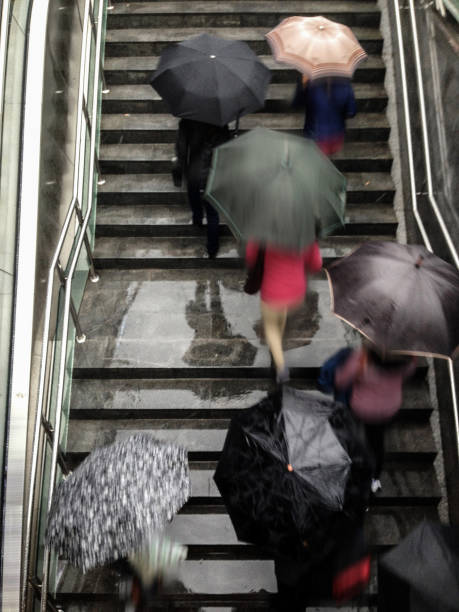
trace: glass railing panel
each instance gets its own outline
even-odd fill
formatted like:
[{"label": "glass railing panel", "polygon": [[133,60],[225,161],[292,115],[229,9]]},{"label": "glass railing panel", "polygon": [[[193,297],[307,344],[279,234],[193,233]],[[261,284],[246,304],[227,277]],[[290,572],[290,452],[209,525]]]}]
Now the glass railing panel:
[{"label": "glass railing panel", "polygon": [[[61,267],[60,278],[56,268],[52,305],[46,307],[50,313],[49,334],[45,326],[44,335],[48,333],[49,343],[42,354],[42,374],[45,362],[50,373],[45,378],[41,375],[42,403],[41,409],[53,431],[49,441],[43,444],[43,428],[38,425],[35,429],[34,456],[39,456],[36,473],[33,477],[37,482],[35,502],[39,505],[38,528],[32,537],[28,530],[32,542],[37,542],[31,548],[31,574],[37,576],[39,583],[43,582],[43,593],[52,593],[56,587],[56,566],[54,554],[49,555],[44,543],[46,516],[50,492],[61,478],[61,469],[51,463],[52,444],[58,434],[59,450],[65,451],[66,447],[71,394],[74,347],[76,339],[82,340],[81,330],[77,321],[79,308],[83,295],[91,262],[90,251],[94,242],[95,226],[95,202],[97,183],[97,169],[92,168],[97,144],[100,121],[98,110],[101,106],[100,66],[97,42],[101,43],[100,33],[105,20],[103,13],[104,0],[80,0],[71,7],[67,5],[68,0],[63,0],[72,15],[78,15],[77,23],[84,28],[77,45],[70,42],[64,54],[68,58],[74,52],[80,67],[80,77],[75,77],[75,66],[69,69],[84,95],[85,107],[73,104],[78,98],[78,86],[71,95],[57,84],[55,94],[63,96],[64,104],[73,105],[68,111],[69,121],[76,127],[82,128],[73,131],[75,138],[65,146],[64,158],[75,159],[73,180],[75,198],[68,203],[67,215],[60,241],[59,260]],[[98,33],[98,39],[91,34],[91,25],[84,12],[92,2]],[[65,36],[53,24],[51,42],[67,45]],[[65,289],[71,293],[71,309],[65,308]],[[85,52],[78,57],[77,48],[79,43]],[[64,18],[66,29],[73,17]],[[47,64],[47,70],[57,65],[52,61]],[[49,481],[57,468],[55,482]],[[53,59],[53,54],[47,47],[46,53]],[[71,158],[71,144],[76,152]],[[51,184],[51,190],[59,187]],[[29,517],[33,513],[29,505]],[[67,328],[66,337],[61,337]],[[86,227],[83,240],[83,227]],[[60,104],[59,98],[54,104]]]}]

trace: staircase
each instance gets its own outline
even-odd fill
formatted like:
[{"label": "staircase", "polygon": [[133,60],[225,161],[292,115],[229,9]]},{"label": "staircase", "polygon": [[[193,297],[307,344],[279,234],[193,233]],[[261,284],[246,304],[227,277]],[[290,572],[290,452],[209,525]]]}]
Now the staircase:
[{"label": "staircase", "polygon": [[[190,548],[180,578],[162,603],[162,609],[195,610],[267,609],[276,587],[272,560],[254,546],[239,544],[212,478],[231,415],[257,402],[271,387],[268,350],[262,341],[258,299],[242,293],[244,274],[236,243],[224,225],[218,259],[210,260],[205,257],[205,236],[191,224],[185,191],[175,188],[169,175],[177,124],[148,82],[163,47],[204,31],[246,41],[273,73],[264,110],[241,119],[241,130],[262,126],[301,134],[303,115],[289,110],[297,72],[274,62],[263,35],[286,16],[319,14],[350,25],[370,56],[356,71],[354,82],[359,114],[349,122],[344,149],[333,160],[348,179],[347,226],[320,244],[326,263],[345,254],[366,240],[395,239],[397,223],[393,208],[394,187],[390,174],[392,159],[388,144],[389,126],[386,116],[385,68],[381,56],[383,41],[379,28],[380,13],[376,2],[325,0],[271,2],[266,0],[192,1],[116,3],[108,15],[105,72],[111,92],[103,97],[100,159],[106,183],[98,191],[96,265],[102,277],[97,285],[88,284],[79,316],[88,340],[76,348],[72,401],[67,447],[69,463],[76,466],[91,450],[142,429],[188,447],[192,475],[192,497],[170,527],[171,533]],[[374,553],[395,543],[424,516],[436,517],[440,491],[433,465],[436,449],[429,421],[432,412],[425,378],[426,366],[421,363],[414,379],[407,385],[404,406],[386,437],[387,456],[381,491],[368,512],[367,533]],[[355,334],[330,313],[328,284],[323,274],[311,282],[305,306],[289,320],[285,342],[287,362],[291,367],[293,385],[313,389],[320,363],[340,346],[355,341]],[[98,570],[83,576],[68,566],[62,573],[57,598],[65,610],[95,612],[122,610],[117,598],[119,576],[115,570]],[[376,610],[377,588],[375,579],[358,603]]]}]

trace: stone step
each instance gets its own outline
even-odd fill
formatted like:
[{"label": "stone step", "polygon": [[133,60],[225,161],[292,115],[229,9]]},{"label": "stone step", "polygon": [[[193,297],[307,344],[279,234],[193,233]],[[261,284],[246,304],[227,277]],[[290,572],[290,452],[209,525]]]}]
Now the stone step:
[{"label": "stone step", "polygon": [[[104,68],[106,80],[110,85],[135,84],[149,84],[152,75],[158,64],[159,56],[130,55],[118,57],[105,57]],[[354,83],[382,83],[385,73],[385,65],[379,55],[370,54],[365,61],[360,63],[353,77]],[[272,83],[295,83],[298,76],[298,71],[292,67],[276,62],[272,55],[260,54],[259,58],[271,71]]]},{"label": "stone step", "polygon": [[[105,56],[110,57],[143,56],[159,55],[168,45],[200,34],[204,32],[220,36],[229,40],[241,40],[247,42],[256,54],[270,54],[270,48],[265,36],[270,28],[262,27],[240,27],[236,28],[224,27],[183,27],[171,28],[167,27],[155,28],[141,28],[112,29],[107,31],[106,36]],[[362,46],[368,54],[381,53],[383,39],[378,27],[356,27],[352,30]]]},{"label": "stone step", "polygon": [[[236,376],[233,380],[177,378],[173,379],[95,379],[73,378],[70,413],[71,419],[133,419],[137,418],[176,419],[229,419],[242,409],[250,407],[275,390],[275,381],[271,378],[240,380]],[[432,412],[427,385],[422,379],[422,373],[420,369],[416,377],[405,384],[403,402],[399,418],[406,420],[428,420]],[[316,378],[311,370],[311,378],[302,380],[294,379],[290,384],[297,388],[308,390],[316,390]]]},{"label": "stone step", "polygon": [[[135,433],[147,432],[162,440],[183,446],[187,449],[189,459],[193,461],[218,461],[226,436],[228,424],[227,420],[196,419],[191,422],[171,419],[164,420],[148,419],[118,419],[114,420],[98,419],[79,419],[69,423],[67,442],[67,450],[71,465],[75,465],[75,459],[81,460],[84,455],[99,447],[122,440]],[[437,453],[436,446],[429,423],[399,419],[392,422],[387,428],[385,438],[385,448],[387,459],[428,461],[434,459]]]},{"label": "stone step", "polygon": [[[167,610],[171,609],[186,612],[230,612],[257,609],[271,610],[274,600],[272,580],[274,575],[274,565],[272,560],[241,559],[232,561],[217,555],[214,561],[203,558],[189,559],[183,563],[180,571],[171,577],[164,587],[160,595],[156,596],[153,609]],[[68,612],[123,612],[127,609],[121,599],[131,590],[130,581],[123,572],[122,565],[118,563],[109,568],[96,569],[84,574],[68,564],[62,571],[62,575],[56,596],[56,603],[61,605]],[[368,606],[376,604],[376,563],[372,560],[371,567],[372,578],[369,585],[359,597],[346,603],[345,607],[340,606],[341,612],[361,612],[369,610]],[[313,597],[305,610],[309,612],[330,612],[336,609],[333,601]],[[241,592],[227,592],[230,579],[242,585]],[[249,590],[247,583],[247,578],[255,578],[254,584],[268,586],[259,590]],[[246,568],[246,581],[236,568],[236,566]],[[196,584],[203,584],[204,590],[197,592],[192,588]],[[199,549],[193,546],[189,550],[189,555],[195,556]],[[205,579],[209,580],[212,586],[205,583]]]},{"label": "stone step", "polygon": [[[102,117],[101,128],[101,144],[176,142],[178,119],[168,114],[109,114]],[[346,122],[346,133],[345,137],[347,141],[384,141],[388,138],[390,129],[388,121],[385,115],[380,113],[360,113]],[[280,130],[301,136],[303,132],[304,119],[301,113],[291,113],[282,114],[256,113],[240,118],[240,128],[242,132],[258,127]]]},{"label": "stone step", "polygon": [[[141,84],[137,85],[111,85],[108,93],[103,95],[102,108],[103,113],[111,114],[116,113],[120,114],[149,113],[166,113],[170,110],[158,93],[148,84]],[[376,112],[383,111],[387,104],[387,95],[382,83],[355,83],[354,90],[358,112]],[[264,112],[291,112],[291,103],[295,90],[295,83],[274,83],[269,86],[264,108]]]},{"label": "stone step", "polygon": [[[104,176],[105,184],[99,187],[98,196],[98,204],[136,205],[141,204],[159,204],[166,205],[187,203],[187,195],[185,189],[174,185],[170,174],[116,174]],[[392,203],[395,190],[390,174],[381,172],[350,172],[345,174],[347,181],[347,200],[351,203]]]},{"label": "stone step", "polygon": [[[179,590],[177,592],[165,593],[155,598],[155,609],[166,610],[170,609],[185,612],[233,612],[237,610],[272,610],[276,600],[274,595],[264,591],[259,592],[223,594],[219,595],[204,593],[184,593]],[[95,594],[89,593],[82,593],[62,592],[57,594],[57,602],[68,612],[124,612],[126,608],[124,603],[120,603],[118,595],[112,592]],[[377,601],[376,596],[367,596],[362,595],[356,600],[352,600],[344,606],[336,607],[336,602],[320,600],[311,600],[311,604],[305,608],[305,612],[374,612]]]},{"label": "stone step", "polygon": [[[134,282],[126,289],[124,282],[117,290],[112,283],[106,290],[101,283],[99,291],[87,291],[80,309],[80,322],[87,337],[86,342],[75,348],[75,368],[140,368],[163,367],[191,369],[204,366],[253,367],[270,367],[269,353],[264,342],[260,320],[259,299],[242,292],[244,274],[213,274],[187,275],[189,280],[171,281],[169,271],[164,271],[155,281],[138,283]],[[353,335],[350,328],[330,312],[330,298],[328,281],[311,278],[305,304],[289,317],[284,342],[287,362],[292,367],[317,367],[340,346],[346,346]],[[95,246],[97,250],[105,239],[99,239]],[[139,262],[132,256],[132,266]],[[165,248],[165,253],[171,258],[171,253]]]},{"label": "stone step", "polygon": [[[372,506],[415,505],[434,505],[440,501],[441,495],[434,468],[429,459],[425,464],[415,461],[405,463],[394,461],[387,461],[381,476],[382,491],[370,501]],[[202,464],[190,462],[191,494],[189,501],[181,511],[185,513],[195,514],[198,509],[211,507],[217,512],[226,513],[223,500],[213,478],[217,466],[217,462],[207,463],[203,469]],[[82,456],[77,450],[75,457]],[[111,424],[116,427],[116,419]],[[78,427],[78,423],[74,424]]]},{"label": "stone step", "polygon": [[[352,0],[357,6],[360,4],[376,4],[378,0]],[[136,0],[138,3],[143,1],[152,3],[153,2],[164,2],[164,0]],[[123,4],[125,3],[125,0],[113,0],[112,5]],[[251,4],[262,4],[267,0],[253,0]],[[235,11],[239,3],[239,0],[231,0],[235,3]],[[201,0],[204,2],[213,2],[216,0]],[[340,2],[343,0],[328,0],[334,2]],[[309,2],[312,0],[302,0],[305,2]],[[241,2],[245,2],[248,0],[240,0]]]},{"label": "stone step", "polygon": [[149,2],[117,3],[108,14],[107,25],[108,29],[126,28],[195,27],[274,27],[284,18],[295,15],[310,16],[322,15],[332,20],[354,27],[379,27],[380,13],[378,6],[373,3],[345,1],[310,0],[306,2],[297,0],[290,0],[282,2],[266,1],[249,2],[242,0],[219,2],[213,1]]},{"label": "stone step", "polygon": [[[190,211],[185,207],[175,206],[171,208],[176,210],[178,218],[172,218],[170,224],[157,223],[156,212],[161,214],[160,221],[164,220],[163,211],[165,207],[154,205],[153,206],[127,207],[118,207],[119,211],[126,216],[130,216],[129,222],[125,223],[113,222],[105,223],[99,222],[96,226],[96,237],[141,237],[164,238],[202,238],[205,228],[192,225],[190,219]],[[386,215],[378,216],[378,206],[374,205],[374,216],[371,221],[361,221],[357,216],[347,217],[346,225],[335,229],[329,236],[346,236],[373,235],[394,237],[397,226],[396,221],[386,222]],[[231,236],[230,228],[222,222],[219,226],[219,233],[222,238]],[[176,222],[180,219],[184,219],[182,223]],[[167,211],[169,218],[173,216]],[[128,214],[132,212],[132,216]]]},{"label": "stone step", "polygon": [[[147,224],[146,223],[139,225],[130,224],[126,225],[96,225],[96,235],[98,238],[105,237],[139,237],[162,238],[202,238],[204,229],[190,224],[176,225],[165,225]],[[347,223],[345,227],[339,228],[332,232],[329,236],[357,236],[363,234],[368,235],[377,235],[380,240],[383,235],[390,237],[395,237],[396,226],[392,224],[379,223],[376,221],[369,223]],[[231,237],[231,232],[228,226],[221,224],[219,227],[219,233],[220,237]]]},{"label": "stone step", "polygon": [[[127,236],[122,239],[112,237],[108,238],[100,237],[95,252],[95,264],[98,269],[123,268],[135,269],[146,268],[169,269],[184,268],[197,270],[206,268],[215,269],[239,269],[243,267],[243,261],[240,256],[239,247],[233,237],[223,236],[220,240],[220,247],[217,257],[213,259],[208,258],[205,246],[206,240],[204,236],[200,238],[170,238],[132,237]],[[338,258],[348,255],[366,240],[374,240],[379,241],[392,239],[391,235],[371,235],[363,236],[331,236],[320,241],[324,265],[327,266]]]},{"label": "stone step", "polygon": [[[382,491],[372,499],[371,504],[380,506],[397,505],[433,505],[439,502],[441,498],[441,494],[434,467],[429,462],[422,466],[418,464],[408,467],[401,463],[391,466],[387,464],[381,475]],[[213,478],[215,469],[208,470],[204,469],[200,470],[191,469],[191,493],[192,497],[188,506],[188,511],[192,511],[199,501],[205,504],[208,498],[210,503],[223,506],[223,500]]]},{"label": "stone step", "polygon": [[[191,213],[188,205],[163,206],[158,204],[134,205],[126,206],[115,204],[99,204],[97,211],[97,222],[96,231],[98,236],[119,235],[139,235],[172,236],[202,234],[202,229],[191,226]],[[375,203],[365,203],[363,204],[349,204],[346,209],[346,226],[334,232],[336,234],[340,233],[381,234],[394,234],[397,227],[397,220],[392,206]],[[219,229],[222,234],[228,234],[229,228],[222,224]]]},{"label": "stone step", "polygon": [[[129,143],[127,144],[109,144],[101,145],[99,155],[102,174],[141,174],[166,173],[171,171],[171,160],[175,153],[175,143]],[[392,162],[392,156],[387,142],[346,142],[342,150],[331,157],[335,164],[342,172],[387,172],[391,170]]]}]

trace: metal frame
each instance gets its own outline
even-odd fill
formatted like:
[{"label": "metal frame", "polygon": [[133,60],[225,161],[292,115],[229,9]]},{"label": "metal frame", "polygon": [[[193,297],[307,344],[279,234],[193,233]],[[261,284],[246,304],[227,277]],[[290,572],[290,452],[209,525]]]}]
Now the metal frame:
[{"label": "metal frame", "polygon": [[[13,328],[9,418],[8,444],[5,466],[8,472],[5,489],[3,546],[2,605],[5,610],[16,610],[20,608],[21,584],[21,542],[24,499],[25,464],[29,403],[30,372],[33,330],[33,301],[29,296],[34,295],[40,170],[38,162],[41,143],[41,105],[35,101],[42,99],[48,0],[36,0],[31,8],[28,48],[34,52],[29,56],[25,70],[26,78],[22,124],[23,139],[21,157],[21,174],[19,180],[18,241],[16,260],[16,282],[14,299],[15,309],[13,320]],[[17,354],[21,359],[14,359]]]},{"label": "metal frame", "polygon": [[[83,21],[76,137],[73,194],[48,273],[48,278],[37,407],[35,421],[26,523],[22,579],[21,610],[26,611],[28,586],[37,587],[37,580],[29,575],[31,560],[32,526],[36,494],[42,492],[42,477],[45,457],[44,448],[48,442],[52,448],[51,471],[48,504],[48,511],[52,497],[58,463],[65,474],[68,470],[59,441],[65,383],[65,368],[67,353],[69,318],[71,314],[77,333],[77,342],[84,342],[85,338],[78,320],[78,316],[71,294],[73,276],[84,243],[90,265],[89,274],[91,282],[97,282],[98,278],[95,268],[87,230],[93,206],[93,189],[95,173],[95,165],[99,169],[96,153],[97,141],[97,116],[102,68],[101,53],[104,0],[100,0],[97,22],[94,17],[92,0],[86,0]],[[55,354],[55,342],[53,338],[51,361],[48,347],[50,339],[51,315],[54,298],[56,274],[64,293],[64,309],[62,319],[62,344],[60,352],[57,399],[54,428],[50,422],[50,388],[52,381],[52,371],[48,371],[50,362],[53,366]],[[70,228],[76,227],[71,220],[77,220],[77,238],[68,272],[66,276],[60,262],[60,256]],[[45,549],[42,582],[39,586],[42,611],[49,606],[48,590],[50,551]],[[87,203],[85,215],[81,206],[84,188],[84,168],[87,133],[90,137],[90,152]],[[95,47],[92,104],[91,113],[87,109],[91,48],[93,43]],[[37,488],[37,475],[41,480]],[[41,455],[41,470],[38,464]]]},{"label": "metal frame", "polygon": [[[414,0],[408,0],[414,52],[417,87],[417,93],[420,109],[423,149],[427,183],[427,194],[432,209],[436,217],[456,267],[459,267],[459,255],[437,204],[433,189],[430,150],[430,143],[427,125],[425,97],[421,66],[419,45]],[[427,249],[433,253],[432,246],[418,208],[414,166],[413,148],[411,134],[411,120],[407,85],[403,30],[401,25],[399,0],[393,0],[395,14],[401,76],[403,101],[410,181],[412,208],[413,213],[424,243]],[[448,359],[448,366],[456,434],[456,445],[457,455],[459,460],[459,413],[453,364],[452,359]]]},{"label": "metal frame", "polygon": [[[59,373],[54,434],[50,472],[50,481],[48,495],[48,513],[51,507],[55,483],[58,459],[60,451],[59,439],[65,386],[65,368],[67,356],[68,333],[69,327],[69,318],[72,302],[72,281],[83,243],[89,246],[86,230],[90,220],[93,204],[93,198],[92,187],[94,183],[95,150],[97,145],[97,115],[99,103],[100,70],[101,60],[102,28],[104,9],[104,0],[99,0],[99,7],[97,23],[97,30],[91,27],[91,34],[94,39],[95,45],[94,75],[90,129],[89,187],[87,207],[76,246],[65,281],[64,290],[64,305],[62,339]],[[40,606],[42,612],[46,612],[48,592],[49,568],[51,552],[49,547],[45,545],[43,568],[43,578],[41,586],[41,599]],[[90,264],[90,276],[95,280],[93,262],[89,250]],[[92,22],[95,20],[92,14],[92,5],[89,1],[89,15]]]}]

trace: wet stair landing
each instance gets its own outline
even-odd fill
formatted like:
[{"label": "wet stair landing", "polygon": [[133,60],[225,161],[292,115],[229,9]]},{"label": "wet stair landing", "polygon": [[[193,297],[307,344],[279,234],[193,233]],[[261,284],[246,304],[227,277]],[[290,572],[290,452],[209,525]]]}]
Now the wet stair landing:
[{"label": "wet stair landing", "polygon": [[[185,192],[174,187],[169,174],[177,123],[148,84],[148,76],[156,66],[160,52],[167,44],[207,31],[246,41],[273,72],[265,109],[241,120],[242,131],[259,125],[301,134],[302,115],[289,110],[296,72],[273,61],[263,35],[285,16],[321,14],[351,26],[370,56],[358,69],[354,81],[359,113],[349,123],[344,149],[334,160],[348,178],[347,226],[321,243],[325,260],[330,262],[366,240],[395,239],[396,219],[392,205],[395,190],[390,175],[392,160],[388,145],[389,125],[385,115],[387,96],[384,86],[385,69],[381,56],[383,41],[379,28],[380,13],[376,2],[327,0],[270,2],[261,0],[203,1],[115,3],[108,17],[105,69],[111,92],[103,97],[100,159],[106,183],[98,191],[96,262],[101,278],[97,285],[88,284],[79,316],[88,340],[76,350],[67,452],[70,463],[75,466],[94,448],[141,430],[187,446],[192,473],[192,497],[169,528],[173,536],[189,546],[189,557],[177,582],[161,605],[162,609],[199,610],[269,608],[276,587],[272,559],[255,547],[238,542],[212,478],[231,415],[261,398],[273,385],[270,375],[268,352],[262,338],[258,300],[242,293],[244,274],[235,241],[223,225],[220,256],[212,262],[205,257],[205,237],[191,225]],[[433,465],[436,449],[429,421],[432,413],[425,377],[426,367],[421,363],[415,378],[407,386],[403,408],[387,435],[383,488],[368,511],[367,532],[374,553],[394,544],[424,516],[435,516],[440,492]],[[306,304],[289,321],[285,339],[286,357],[292,372],[292,385],[313,389],[321,361],[344,344],[356,341],[352,332],[330,313],[328,285],[323,274],[310,283]],[[63,573],[57,598],[66,610],[100,612],[123,609],[117,602],[119,576],[114,570],[98,570],[83,576],[69,567]],[[374,578],[357,605],[376,610],[377,586]]]}]

